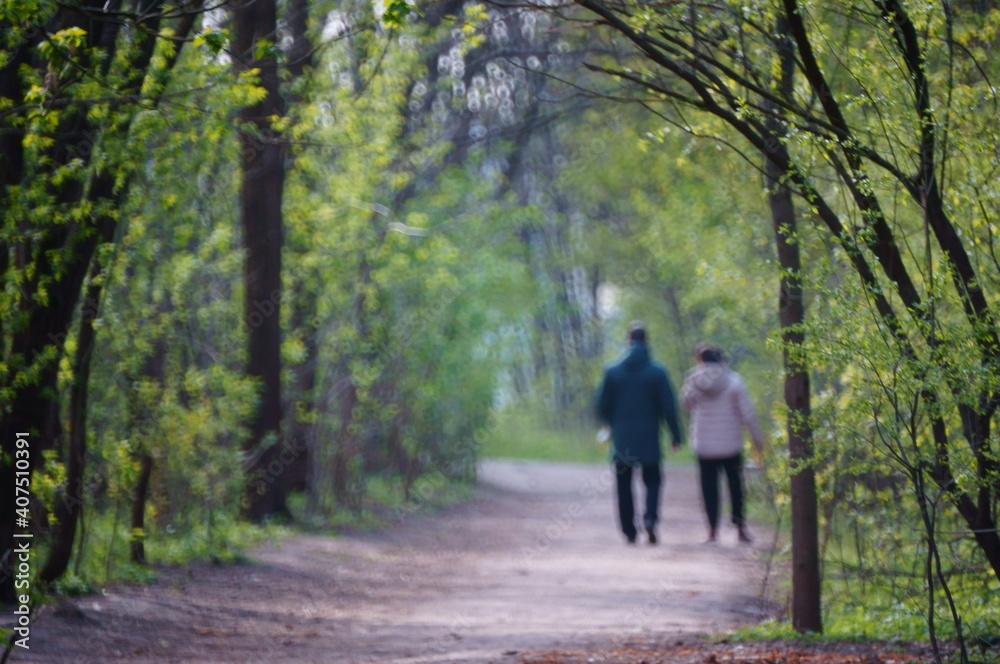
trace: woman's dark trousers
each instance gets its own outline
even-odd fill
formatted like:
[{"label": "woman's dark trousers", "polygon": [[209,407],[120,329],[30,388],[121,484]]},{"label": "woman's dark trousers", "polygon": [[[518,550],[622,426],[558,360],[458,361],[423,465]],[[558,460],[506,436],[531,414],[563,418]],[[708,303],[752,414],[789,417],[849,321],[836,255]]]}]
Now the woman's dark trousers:
[{"label": "woman's dark trousers", "polygon": [[717,527],[719,516],[719,486],[718,477],[721,471],[725,471],[732,503],[732,521],[737,527],[744,524],[744,510],[742,468],[742,454],[731,457],[718,459],[711,459],[699,458],[700,480],[704,504],[710,527],[714,531]]},{"label": "woman's dark trousers", "polygon": [[619,517],[622,531],[630,541],[634,541],[637,533],[634,521],[634,506],[632,488],[633,469],[637,467],[641,468],[643,483],[645,487],[645,511],[643,521],[645,528],[654,528],[658,520],[658,511],[661,483],[661,472],[659,463],[646,464],[630,463],[617,460],[614,462],[616,475]]}]

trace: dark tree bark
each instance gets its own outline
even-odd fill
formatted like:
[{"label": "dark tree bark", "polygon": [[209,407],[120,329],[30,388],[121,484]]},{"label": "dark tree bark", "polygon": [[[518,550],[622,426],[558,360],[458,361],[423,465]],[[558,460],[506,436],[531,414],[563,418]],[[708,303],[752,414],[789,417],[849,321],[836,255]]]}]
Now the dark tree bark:
[{"label": "dark tree bark", "polygon": [[151,478],[154,465],[154,458],[148,453],[143,453],[140,462],[140,473],[134,489],[131,511],[130,555],[132,562],[142,565],[146,564],[144,543],[145,539],[145,513]]},{"label": "dark tree bark", "polygon": [[293,80],[299,80],[313,65],[313,55],[314,49],[308,34],[309,0],[288,0],[286,22],[290,31],[292,42],[287,54],[287,67]]},{"label": "dark tree bark", "polygon": [[340,423],[333,456],[332,469],[333,495],[337,507],[353,507],[356,503],[352,492],[351,469],[351,462],[356,455],[356,438],[351,429],[357,406],[357,389],[348,371],[348,375],[343,380],[342,384],[344,388],[340,397]]},{"label": "dark tree bark", "polygon": [[[797,220],[792,191],[786,183],[783,169],[766,154],[764,167],[781,276],[778,312],[783,345],[784,397],[787,408],[787,433],[792,472],[790,483],[792,543],[792,623],[797,632],[821,632],[821,579],[819,561],[817,496],[813,463],[814,458],[808,366],[804,349],[805,335],[805,309],[801,270],[800,241],[797,235]],[[794,53],[786,21],[778,20],[776,26],[781,76],[779,86],[782,96],[789,97],[793,93]],[[777,109],[770,105],[766,128],[773,142],[773,151],[783,163],[788,161],[787,150],[783,144],[784,134]]]},{"label": "dark tree bark", "polygon": [[311,479],[310,469],[313,462],[313,441],[315,429],[314,419],[317,411],[316,379],[319,362],[319,347],[320,333],[315,322],[316,311],[311,307],[315,302],[314,295],[299,291],[293,301],[293,313],[290,321],[293,329],[303,331],[302,340],[305,347],[305,359],[294,368],[294,401],[290,405],[289,439],[295,452],[294,459],[287,469],[286,490],[308,490]]},{"label": "dark tree bark", "polygon": [[280,95],[277,63],[272,49],[263,47],[265,39],[273,44],[276,38],[276,0],[244,0],[234,6],[234,46],[238,70],[257,69],[266,95],[262,101],[241,111],[238,131],[241,144],[241,164],[243,176],[240,192],[240,212],[246,256],[244,268],[245,296],[245,322],[249,332],[247,374],[259,381],[260,403],[249,424],[250,433],[246,446],[248,457],[246,464],[247,482],[243,506],[244,515],[255,523],[272,516],[290,517],[285,500],[284,476],[278,455],[281,449],[280,328],[282,223],[282,197],[285,172],[283,141],[271,127],[269,117],[283,114],[284,106]]},{"label": "dark tree bark", "polygon": [[65,572],[71,559],[78,519],[84,504],[84,477],[86,450],[88,391],[91,361],[96,339],[94,321],[98,313],[101,285],[92,281],[84,299],[76,351],[73,363],[73,384],[70,391],[69,416],[69,432],[66,454],[66,484],[57,500],[54,511],[57,522],[48,559],[42,568],[39,577],[43,582],[50,582],[58,578]]},{"label": "dark tree bark", "polygon": [[[133,490],[130,519],[130,557],[135,564],[145,564],[145,514],[152,474],[155,465],[153,456],[148,448],[142,448],[138,455],[140,471]],[[132,382],[136,383],[144,379],[152,381],[157,385],[157,393],[162,395],[166,379],[167,344],[165,338],[160,338],[155,343],[151,353],[146,357],[141,374],[134,377]],[[130,398],[130,428],[134,434],[141,437],[145,424],[151,419],[148,410],[149,404],[142,401],[139,393],[135,392]],[[171,309],[170,304],[163,302],[159,308],[158,314],[167,314]],[[181,394],[181,401],[186,403],[186,394]],[[155,278],[150,274],[150,285]]]},{"label": "dark tree bark", "polygon": [[[17,435],[26,433],[32,450],[30,467],[33,471],[45,441],[57,441],[60,437],[58,410],[59,404],[52,392],[44,390],[42,386],[55,385],[57,369],[54,364],[44,368],[36,384],[25,386],[18,390],[10,403],[6,404],[0,431],[3,438],[3,454],[13,461]],[[14,584],[12,552],[14,547],[16,491],[15,465],[11,462],[0,464],[0,552],[0,604],[14,602],[16,596]]]},{"label": "dark tree bark", "polygon": [[[286,470],[285,491],[309,491],[309,503],[306,509],[312,514],[318,507],[318,493],[310,490],[310,482],[315,479],[313,471],[316,456],[313,449],[316,428],[313,420],[317,411],[316,379],[319,360],[320,333],[316,321],[316,288],[298,282],[291,286],[291,329],[300,333],[306,352],[305,360],[293,368],[294,377],[293,390],[285,396],[288,438],[293,457]],[[284,23],[287,27],[291,40],[285,59],[291,82],[286,97],[287,104],[294,104],[304,101],[309,82],[308,76],[315,62],[315,48],[309,35],[309,0],[290,0],[285,5]],[[286,170],[294,170],[294,153],[289,153]],[[308,247],[290,247],[291,252],[308,251]]]}]

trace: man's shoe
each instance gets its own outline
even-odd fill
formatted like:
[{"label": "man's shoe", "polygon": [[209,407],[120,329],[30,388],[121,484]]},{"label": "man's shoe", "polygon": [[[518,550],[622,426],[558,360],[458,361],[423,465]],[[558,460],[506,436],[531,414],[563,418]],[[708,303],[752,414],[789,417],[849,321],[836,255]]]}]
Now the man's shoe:
[{"label": "man's shoe", "polygon": [[738,537],[740,542],[749,544],[753,541],[743,526],[739,526],[738,531]]},{"label": "man's shoe", "polygon": [[636,536],[637,535],[633,534],[631,535],[627,535],[627,544],[632,545],[636,544]]},{"label": "man's shoe", "polygon": [[648,536],[648,541],[650,545],[654,545],[658,542],[656,534],[654,528],[651,526],[645,528]]}]

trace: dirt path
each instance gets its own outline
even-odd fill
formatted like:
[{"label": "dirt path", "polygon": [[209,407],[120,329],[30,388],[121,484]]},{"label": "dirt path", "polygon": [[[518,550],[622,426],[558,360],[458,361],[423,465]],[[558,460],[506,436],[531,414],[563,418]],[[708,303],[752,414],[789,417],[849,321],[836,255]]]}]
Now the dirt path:
[{"label": "dirt path", "polygon": [[757,546],[737,545],[735,531],[725,528],[717,545],[702,545],[705,533],[692,467],[667,467],[659,546],[627,546],[617,531],[613,509],[612,474],[603,466],[488,460],[481,470],[482,487],[473,500],[437,513],[410,514],[389,530],[338,537],[300,536],[254,552],[254,564],[162,571],[157,585],[114,589],[101,596],[84,598],[64,609],[42,613],[33,629],[30,653],[18,652],[13,662],[102,662],[111,660],[145,662],[518,662],[528,653],[555,648],[606,647],[645,636],[686,635],[726,631],[759,619],[766,611],[759,597],[764,571]]}]

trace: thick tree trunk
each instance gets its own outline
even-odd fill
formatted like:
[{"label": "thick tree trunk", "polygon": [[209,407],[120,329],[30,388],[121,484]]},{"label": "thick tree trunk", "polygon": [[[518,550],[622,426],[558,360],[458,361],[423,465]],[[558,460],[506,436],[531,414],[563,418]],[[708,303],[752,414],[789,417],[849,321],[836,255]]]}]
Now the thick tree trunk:
[{"label": "thick tree trunk", "polygon": [[[783,170],[766,154],[765,171],[780,271],[779,322],[782,333],[785,402],[787,407],[787,436],[792,467],[791,486],[792,568],[792,625],[798,632],[821,632],[821,581],[819,561],[817,496],[815,482],[810,400],[810,385],[804,349],[805,334],[804,330],[805,314],[801,273],[800,240],[797,236],[797,219],[791,190],[783,180]],[[779,20],[775,30],[779,38],[779,53],[782,67],[781,92],[788,97],[792,92],[794,65],[792,46],[785,21]],[[774,141],[773,151],[783,153],[783,161],[787,161],[787,153],[782,141],[782,127],[775,108],[770,104],[767,128]]]},{"label": "thick tree trunk", "polygon": [[283,470],[279,458],[281,434],[280,349],[281,334],[280,321],[282,228],[282,200],[284,177],[284,148],[280,137],[271,128],[269,117],[283,114],[277,65],[273,52],[258,53],[263,40],[276,41],[276,4],[274,0],[246,0],[237,4],[234,11],[234,49],[238,59],[237,69],[257,68],[260,73],[260,82],[267,96],[256,105],[245,108],[240,115],[241,162],[243,177],[240,194],[240,212],[247,255],[244,268],[245,292],[245,321],[249,334],[247,374],[260,382],[260,404],[249,424],[250,434],[246,447],[248,458],[246,470],[248,480],[243,506],[244,516],[257,523],[273,515],[290,516],[285,501]]},{"label": "thick tree trunk", "polygon": [[776,182],[768,162],[769,198],[778,247],[779,264],[782,271],[779,301],[779,323],[782,330],[785,402],[787,407],[787,432],[790,458],[792,465],[791,488],[792,568],[792,625],[798,632],[821,632],[821,582],[819,564],[817,496],[813,463],[814,456],[812,438],[809,377],[803,351],[805,337],[802,327],[805,315],[800,274],[801,266],[791,193],[787,187]]}]

